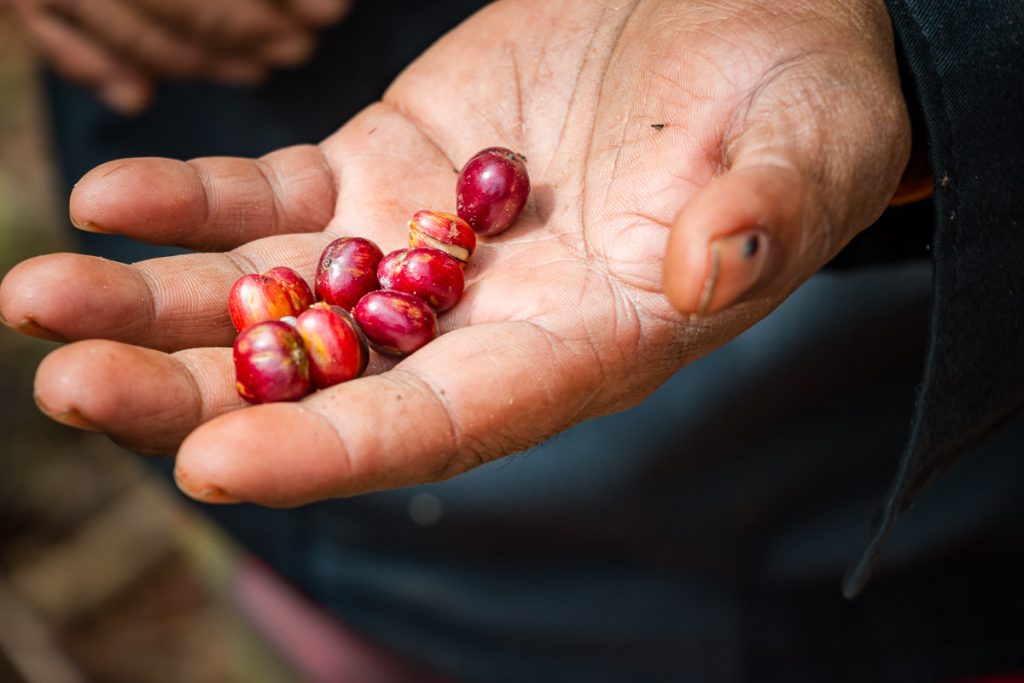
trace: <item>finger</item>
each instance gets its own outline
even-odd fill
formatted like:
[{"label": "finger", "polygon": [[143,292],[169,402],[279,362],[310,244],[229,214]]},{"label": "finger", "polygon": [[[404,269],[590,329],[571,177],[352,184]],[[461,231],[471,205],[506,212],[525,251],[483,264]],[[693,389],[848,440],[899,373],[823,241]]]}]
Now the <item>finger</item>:
[{"label": "finger", "polygon": [[295,30],[275,38],[259,42],[251,48],[242,50],[240,53],[269,66],[280,67],[298,67],[307,61],[313,53],[317,44],[316,37],[312,32],[305,30]]},{"label": "finger", "polygon": [[108,49],[58,18],[46,14],[28,13],[25,17],[26,30],[55,70],[66,78],[96,91],[98,96],[109,106],[119,112],[128,115],[137,114],[147,107],[153,96],[152,85],[146,75],[126,63]]},{"label": "finger", "polygon": [[[677,216],[666,249],[663,282],[667,298],[679,311],[692,314],[714,313],[741,303],[765,309],[777,304],[846,245],[854,235],[877,219],[895,190],[909,154],[909,123],[896,80],[879,84],[877,73],[863,75],[867,83],[834,65],[816,63],[786,71],[757,91],[738,132],[724,140],[726,172],[706,185],[690,199]],[[823,80],[831,84],[827,103],[807,91],[820,87]]]},{"label": "finger", "polygon": [[245,405],[234,390],[230,349],[196,349],[170,354],[114,342],[96,340],[76,343],[58,349],[45,358],[37,370],[35,382],[35,399],[41,410],[57,421],[76,428],[107,433],[118,442],[138,452],[160,454],[172,452],[188,432],[202,422]]},{"label": "finger", "polygon": [[237,86],[255,86],[265,82],[270,72],[269,66],[260,61],[251,57],[216,54],[210,61],[204,76],[211,82]]},{"label": "finger", "polygon": [[[91,0],[87,2],[78,2],[69,8],[73,13],[73,19],[85,32],[101,41],[114,53],[155,74],[174,77],[188,77],[196,75],[200,71],[206,60],[206,55],[197,46],[175,36],[158,23],[120,0]],[[56,11],[60,11],[60,5],[56,5]]]},{"label": "finger", "polygon": [[[106,340],[91,340],[71,344],[54,351],[43,360],[36,373],[34,395],[39,408],[52,419],[74,428],[106,433],[119,443],[139,453],[166,454],[175,451],[188,434],[206,421],[247,405],[236,393],[231,349],[224,348],[194,348],[171,354]],[[368,368],[367,373],[382,372],[394,363],[376,355]]]},{"label": "finger", "polygon": [[139,7],[151,15],[167,22],[181,34],[218,52],[244,53],[261,56],[272,63],[292,64],[308,55],[312,44],[312,36],[303,26],[275,4],[259,0],[220,0],[216,3],[202,0],[140,0]]},{"label": "finger", "polygon": [[351,7],[351,0],[288,0],[286,5],[294,16],[308,25],[320,27],[331,25],[339,21],[347,14]]},{"label": "finger", "polygon": [[337,194],[335,178],[319,147],[310,145],[281,149],[258,160],[234,158],[204,158],[187,162],[156,158],[141,158],[109,162],[90,171],[76,184],[70,199],[70,218],[77,227],[88,231],[119,234],[158,244],[174,244],[196,249],[231,249],[251,240],[270,235],[324,230],[333,215]]},{"label": "finger", "polygon": [[539,442],[593,411],[598,360],[590,343],[568,341],[528,321],[464,327],[442,336],[387,373],[350,382],[316,394],[299,403],[265,405],[223,416],[195,430],[179,448],[175,477],[185,492],[207,502],[249,501],[267,505],[290,506],[328,498],[445,479],[501,456]]},{"label": "finger", "polygon": [[[379,110],[358,118],[332,139],[334,158],[354,160],[345,170],[345,189],[329,232],[277,235],[250,242],[228,254],[192,254],[152,260],[129,266],[95,258],[65,254],[39,257],[17,265],[0,284],[0,312],[11,326],[27,334],[60,336],[66,339],[106,338],[165,350],[229,344],[234,333],[227,314],[227,296],[237,277],[281,265],[292,267],[310,282],[324,246],[342,233],[370,238],[387,252],[407,244],[406,220],[418,209],[451,200],[450,167],[419,133],[396,113]],[[176,215],[188,213],[187,208],[156,195],[154,204],[137,204],[124,196],[145,194],[130,183],[125,187],[100,188],[94,200],[109,211],[107,221],[140,222],[138,237],[150,232],[144,221],[157,232],[173,225]],[[262,229],[252,224],[250,201],[237,204],[238,215],[224,224],[252,232]],[[231,198],[239,196],[239,184],[228,181],[219,187],[221,204],[234,206]],[[173,185],[174,194],[162,183],[166,195],[188,197],[187,186]],[[73,201],[92,200],[83,181]],[[73,208],[78,221],[101,219],[89,209],[80,214]],[[312,201],[312,190],[295,199]],[[487,262],[483,252],[473,267]],[[394,195],[395,186],[402,186],[403,195]],[[107,173],[116,174],[116,165],[107,167]]]},{"label": "finger", "polygon": [[804,239],[805,221],[804,211],[813,212],[812,205],[818,201],[796,171],[785,167],[759,166],[735,169],[714,180],[690,200],[675,222],[666,251],[664,282],[665,291],[673,306],[684,313],[703,314],[713,313],[740,302],[769,297],[781,291],[786,291],[792,282],[799,279],[804,263],[818,263],[830,248],[829,226],[823,224],[821,239]]},{"label": "finger", "polygon": [[284,149],[260,160],[210,159],[182,162],[163,159],[139,159],[106,163],[86,175],[73,190],[70,205],[72,222],[89,231],[122,234],[147,241],[201,248],[229,248],[264,235],[289,234],[277,241],[250,243],[236,254],[172,257],[129,266],[85,256],[59,255],[31,259],[11,270],[0,287],[0,310],[11,325],[30,335],[79,339],[102,337],[169,350],[198,345],[230,344],[232,328],[226,313],[226,296],[233,282],[244,274],[286,264],[309,276],[329,237],[317,235],[305,240],[293,233],[322,231],[333,215],[337,189],[325,158],[315,146]]},{"label": "finger", "polygon": [[265,271],[277,265],[288,264],[310,283],[320,254],[332,236],[321,233],[283,236],[253,242],[237,252],[217,254],[190,254],[155,259],[128,265],[95,257],[72,254],[56,254],[32,258],[15,266],[0,284],[0,313],[7,325],[24,334],[45,338],[71,340],[103,338],[169,351],[191,347],[230,345],[235,335],[227,310],[228,294],[235,281],[244,274]]}]

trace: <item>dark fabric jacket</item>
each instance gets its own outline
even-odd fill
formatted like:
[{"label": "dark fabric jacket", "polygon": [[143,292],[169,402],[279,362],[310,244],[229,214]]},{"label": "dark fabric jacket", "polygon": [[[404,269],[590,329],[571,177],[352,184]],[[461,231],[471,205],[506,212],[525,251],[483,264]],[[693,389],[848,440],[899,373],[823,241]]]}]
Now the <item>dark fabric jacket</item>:
[{"label": "dark fabric jacket", "polygon": [[934,283],[929,345],[907,448],[888,496],[862,557],[850,570],[843,591],[851,596],[861,591],[897,518],[924,485],[950,467],[958,457],[1024,408],[1024,134],[1024,3],[1001,0],[938,2],[926,0],[889,0],[888,4],[901,51],[913,79],[904,85],[908,96],[920,102],[934,177],[935,224],[933,241]]}]

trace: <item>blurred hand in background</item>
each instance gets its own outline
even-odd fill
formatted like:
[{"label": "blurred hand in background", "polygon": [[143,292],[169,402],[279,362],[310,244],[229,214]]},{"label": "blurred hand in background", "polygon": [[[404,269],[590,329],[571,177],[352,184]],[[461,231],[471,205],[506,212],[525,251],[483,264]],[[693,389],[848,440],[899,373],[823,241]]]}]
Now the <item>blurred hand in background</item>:
[{"label": "blurred hand in background", "polygon": [[260,82],[273,68],[295,66],[306,60],[314,49],[317,30],[342,19],[352,0],[107,0],[7,0],[15,9],[31,41],[59,74],[94,90],[106,104],[125,115],[141,112],[152,98],[156,79],[203,80],[239,85]]}]

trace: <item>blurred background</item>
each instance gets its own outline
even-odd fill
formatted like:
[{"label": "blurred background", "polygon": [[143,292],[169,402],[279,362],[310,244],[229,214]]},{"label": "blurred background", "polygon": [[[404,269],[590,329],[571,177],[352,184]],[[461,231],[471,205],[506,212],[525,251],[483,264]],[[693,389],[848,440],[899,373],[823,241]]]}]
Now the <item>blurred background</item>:
[{"label": "blurred background", "polygon": [[[56,345],[0,330],[0,682],[59,683],[83,681],[127,683],[251,681],[257,683],[285,683],[300,680],[293,667],[280,658],[243,615],[236,589],[240,573],[253,570],[250,562],[136,457],[101,436],[64,428],[38,413],[32,399],[33,373],[40,359]],[[19,260],[43,253],[71,249],[65,198],[57,189],[47,122],[34,57],[0,2],[0,278]]]}]

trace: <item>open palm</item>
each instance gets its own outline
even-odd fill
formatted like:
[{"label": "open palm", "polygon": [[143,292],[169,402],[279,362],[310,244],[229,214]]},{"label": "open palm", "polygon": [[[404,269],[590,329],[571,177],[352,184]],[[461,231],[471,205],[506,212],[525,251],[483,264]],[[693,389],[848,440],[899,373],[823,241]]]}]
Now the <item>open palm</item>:
[{"label": "open palm", "polygon": [[[153,158],[111,162],[86,175],[72,196],[71,215],[80,227],[227,253],[202,253],[153,260],[131,266],[70,254],[34,258],[11,271],[0,289],[0,311],[23,332],[80,340],[49,355],[37,373],[36,394],[42,409],[63,422],[106,432],[137,451],[178,453],[177,478],[188,493],[212,502],[238,500],[283,505],[445,478],[542,440],[581,420],[633,405],[689,360],[712,349],[765,315],[882,210],[906,161],[908,132],[882,3],[762,9],[753,1],[723,9],[703,2],[507,1],[494,4],[444,38],[405,72],[385,96],[320,145],[278,151],[260,160],[204,159],[185,163]],[[394,367],[378,360],[376,373],[292,403],[244,407],[234,390],[226,293],[239,275],[288,264],[310,279],[323,246],[341,234],[366,236],[388,251],[405,245],[407,219],[418,209],[453,210],[455,172],[476,150],[496,144],[525,153],[535,191],[520,221],[502,236],[482,241],[467,270],[467,292],[458,306],[441,318],[442,336]]]}]

